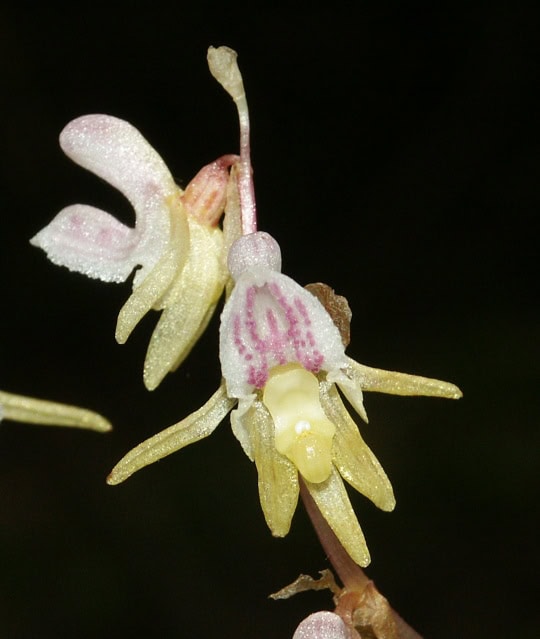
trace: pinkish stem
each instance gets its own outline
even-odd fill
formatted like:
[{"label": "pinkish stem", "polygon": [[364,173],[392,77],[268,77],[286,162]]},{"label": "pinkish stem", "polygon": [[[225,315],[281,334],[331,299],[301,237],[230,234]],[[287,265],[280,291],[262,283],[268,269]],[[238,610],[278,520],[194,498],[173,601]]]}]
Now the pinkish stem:
[{"label": "pinkish stem", "polygon": [[255,201],[254,186],[250,154],[250,127],[249,116],[246,97],[243,94],[239,99],[235,100],[239,115],[240,129],[240,157],[238,182],[242,223],[242,233],[245,235],[257,232],[256,202]]}]

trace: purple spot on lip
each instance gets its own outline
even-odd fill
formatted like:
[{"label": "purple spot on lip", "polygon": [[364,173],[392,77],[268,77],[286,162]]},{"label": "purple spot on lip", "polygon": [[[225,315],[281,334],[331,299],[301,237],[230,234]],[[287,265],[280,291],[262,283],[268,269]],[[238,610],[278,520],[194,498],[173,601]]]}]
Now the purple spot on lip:
[{"label": "purple spot on lip", "polygon": [[324,357],[317,347],[317,340],[312,328],[313,324],[308,305],[304,303],[299,293],[289,294],[287,287],[280,287],[279,281],[271,280],[265,284],[259,285],[252,284],[245,287],[238,299],[238,304],[235,308],[238,312],[233,319],[233,343],[239,356],[240,373],[249,385],[259,388],[264,386],[268,378],[269,371],[273,366],[285,364],[289,362],[298,362],[308,370],[318,372],[324,361]]}]

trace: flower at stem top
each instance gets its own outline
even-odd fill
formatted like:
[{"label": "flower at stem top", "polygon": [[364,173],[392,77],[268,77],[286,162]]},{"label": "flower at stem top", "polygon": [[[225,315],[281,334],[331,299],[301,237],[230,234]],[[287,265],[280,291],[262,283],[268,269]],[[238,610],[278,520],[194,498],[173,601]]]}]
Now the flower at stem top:
[{"label": "flower at stem top", "polygon": [[89,410],[73,406],[0,391],[0,419],[36,424],[82,428],[102,432],[109,432],[112,427],[109,421],[97,413]]},{"label": "flower at stem top", "polygon": [[69,123],[60,135],[60,146],[72,160],[105,180],[124,194],[135,209],[136,219],[133,229],[109,214],[92,206],[77,204],[63,209],[49,225],[32,238],[31,243],[43,249],[52,262],[106,282],[124,282],[135,268],[133,292],[121,310],[117,321],[116,338],[119,343],[124,343],[143,316],[152,309],[161,310],[162,314],[151,337],[144,365],[144,383],[152,390],[183,361],[205,328],[214,310],[228,276],[224,266],[222,230],[217,226],[224,209],[230,167],[239,159],[235,155],[224,156],[204,167],[183,191],[175,183],[163,160],[137,130],[129,123],[109,115],[95,114],[83,116]]}]

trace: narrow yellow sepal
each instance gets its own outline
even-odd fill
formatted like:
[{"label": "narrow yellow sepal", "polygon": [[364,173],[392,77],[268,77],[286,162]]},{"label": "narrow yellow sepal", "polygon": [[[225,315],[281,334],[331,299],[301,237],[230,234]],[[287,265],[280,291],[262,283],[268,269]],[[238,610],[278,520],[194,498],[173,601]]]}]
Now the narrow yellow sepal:
[{"label": "narrow yellow sepal", "polygon": [[141,284],[136,287],[120,311],[117,321],[115,338],[119,344],[124,344],[135,327],[139,322],[150,310],[163,308],[162,302],[176,275],[182,269],[188,253],[189,245],[189,229],[186,214],[178,195],[169,197],[169,204],[171,211],[171,236],[169,242],[169,248]]},{"label": "narrow yellow sepal", "polygon": [[34,424],[67,427],[72,427],[92,430],[100,432],[109,432],[112,428],[111,423],[100,415],[92,411],[74,406],[0,391],[0,405],[4,419]]},{"label": "narrow yellow sepal", "polygon": [[274,424],[271,416],[261,401],[255,400],[252,405],[239,419],[243,420],[249,433],[255,462],[257,468],[259,496],[265,519],[273,535],[277,537],[284,537],[289,531],[298,500],[299,492],[298,472],[294,464],[276,450],[274,438]]},{"label": "narrow yellow sepal", "polygon": [[396,502],[391,484],[385,472],[376,458],[361,436],[357,426],[344,405],[335,386],[328,382],[320,382],[320,389],[321,403],[328,418],[336,424],[336,431],[333,444],[333,461],[343,478],[359,492],[367,497],[378,507],[385,511],[393,510]]},{"label": "narrow yellow sepal", "polygon": [[364,536],[352,507],[344,485],[338,471],[334,468],[330,476],[325,482],[319,483],[304,482],[321,513],[351,558],[360,566],[365,567],[370,563],[370,557]]},{"label": "narrow yellow sepal", "polygon": [[160,383],[168,372],[175,370],[187,356],[207,326],[224,287],[227,273],[223,268],[222,261],[223,234],[219,228],[203,225],[188,216],[189,235],[190,241],[188,254],[183,269],[178,272],[163,301],[163,311],[150,340],[144,366],[144,383],[149,390],[155,389]]},{"label": "narrow yellow sepal", "polygon": [[368,391],[407,396],[428,396],[453,399],[458,399],[462,397],[462,391],[455,385],[445,381],[397,372],[372,368],[361,364],[350,358],[347,358],[347,373],[362,389]]},{"label": "narrow yellow sepal", "polygon": [[210,435],[236,403],[236,399],[232,399],[227,396],[225,385],[223,382],[218,389],[205,405],[178,423],[162,431],[138,445],[124,456],[113,469],[107,479],[107,484],[114,485],[121,483],[138,470],[157,461],[162,458]]}]

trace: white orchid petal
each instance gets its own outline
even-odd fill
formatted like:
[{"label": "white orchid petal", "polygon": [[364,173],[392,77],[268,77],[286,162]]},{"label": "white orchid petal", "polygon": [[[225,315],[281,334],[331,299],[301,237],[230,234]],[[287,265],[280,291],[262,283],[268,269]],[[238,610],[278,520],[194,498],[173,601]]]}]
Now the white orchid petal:
[{"label": "white orchid petal", "polygon": [[102,210],[86,205],[73,205],[64,209],[43,229],[30,240],[31,244],[44,250],[52,262],[90,277],[107,282],[124,282],[137,264],[133,257],[133,251],[137,244],[137,234],[134,230],[121,223],[115,218]]},{"label": "white orchid petal", "polygon": [[239,278],[222,313],[220,335],[220,356],[224,378],[231,396],[238,397],[248,394],[255,388],[262,388],[267,380],[269,371],[273,366],[297,362],[309,371],[330,370],[343,366],[345,360],[343,344],[338,330],[319,300],[287,276],[263,267],[254,267],[243,273]]},{"label": "white orchid petal", "polygon": [[[169,171],[161,158],[135,127],[123,120],[107,115],[95,114],[83,116],[71,122],[65,127],[60,136],[60,144],[66,155],[81,166],[105,180],[124,194],[134,207],[136,214],[136,226],[139,236],[138,257],[142,262],[144,276],[158,260],[168,242],[169,232],[169,213],[166,200],[179,191]],[[143,279],[139,271],[138,278]]]}]

